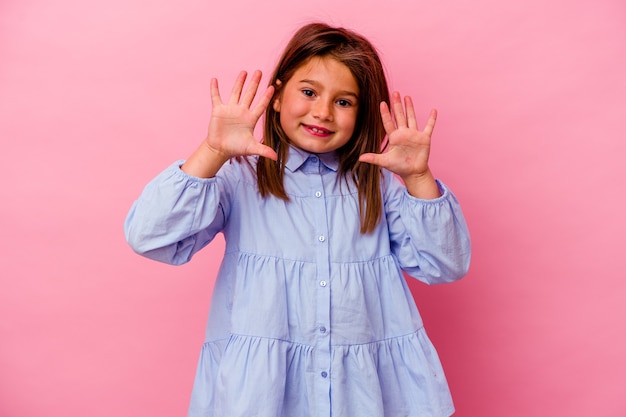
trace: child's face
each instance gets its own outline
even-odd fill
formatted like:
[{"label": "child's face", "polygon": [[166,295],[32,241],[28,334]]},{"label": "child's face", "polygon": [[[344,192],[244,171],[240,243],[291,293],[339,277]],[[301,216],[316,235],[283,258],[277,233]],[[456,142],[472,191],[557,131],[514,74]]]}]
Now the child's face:
[{"label": "child's face", "polygon": [[281,126],[293,145],[312,153],[323,153],[336,150],[348,142],[353,134],[357,117],[359,89],[357,82],[347,66],[330,57],[313,57],[298,68],[283,88],[280,97],[273,102],[273,109],[280,113]]}]

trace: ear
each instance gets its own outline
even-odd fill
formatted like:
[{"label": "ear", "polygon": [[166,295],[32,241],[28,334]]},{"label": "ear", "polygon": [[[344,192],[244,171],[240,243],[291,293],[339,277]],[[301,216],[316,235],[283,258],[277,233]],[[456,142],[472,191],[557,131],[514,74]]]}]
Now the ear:
[{"label": "ear", "polygon": [[280,112],[281,105],[280,98],[281,97],[276,97],[278,98],[275,98],[272,104],[273,108],[276,112]]},{"label": "ear", "polygon": [[[280,112],[281,104],[281,98],[282,92],[279,92],[277,96],[274,100],[272,104],[273,108],[276,112]],[[280,79],[276,79],[275,83],[277,91],[279,89],[282,84],[282,82]]]}]

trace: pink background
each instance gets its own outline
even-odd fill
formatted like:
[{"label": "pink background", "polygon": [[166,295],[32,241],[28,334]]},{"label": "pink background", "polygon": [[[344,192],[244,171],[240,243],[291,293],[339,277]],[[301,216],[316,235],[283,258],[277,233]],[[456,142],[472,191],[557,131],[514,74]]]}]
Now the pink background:
[{"label": "pink background", "polygon": [[218,241],[185,266],[176,268],[148,261],[133,254],[123,239],[122,224],[127,210],[146,182],[173,160],[186,157],[204,137],[210,111],[209,78],[216,75],[227,91],[239,69],[270,69],[294,29],[315,18],[350,27],[366,35],[381,51],[393,87],[413,96],[423,121],[432,106],[440,110],[431,164],[436,174],[451,186],[464,206],[475,246],[470,274],[458,284],[434,287],[411,283],[429,333],[440,352],[460,417],[626,416],[626,339],[625,206],[626,36],[626,4],[622,0],[428,1],[322,0],[301,4],[292,0],[251,1],[145,0],[1,0],[0,5],[0,217],[0,416],[118,416],[185,416],[215,275],[223,244]]}]

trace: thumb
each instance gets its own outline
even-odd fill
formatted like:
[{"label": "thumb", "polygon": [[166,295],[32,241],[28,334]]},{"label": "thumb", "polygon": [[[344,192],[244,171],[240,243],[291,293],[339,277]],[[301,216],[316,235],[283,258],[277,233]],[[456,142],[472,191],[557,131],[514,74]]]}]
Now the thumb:
[{"label": "thumb", "polygon": [[359,161],[362,162],[377,165],[381,165],[382,163],[382,155],[374,153],[365,153],[361,155],[360,154]]},{"label": "thumb", "polygon": [[258,142],[254,142],[248,149],[248,154],[252,155],[256,155],[264,157],[271,159],[275,161],[279,158],[275,151],[271,148]]}]

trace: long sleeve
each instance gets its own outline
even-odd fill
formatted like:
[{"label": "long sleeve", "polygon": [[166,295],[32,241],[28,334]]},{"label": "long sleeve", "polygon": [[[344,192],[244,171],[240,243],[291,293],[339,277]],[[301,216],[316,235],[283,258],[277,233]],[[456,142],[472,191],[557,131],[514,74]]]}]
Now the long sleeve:
[{"label": "long sleeve", "polygon": [[132,249],[139,254],[154,260],[176,265],[188,262],[194,254],[208,244],[223,227],[229,207],[229,195],[227,183],[219,178],[204,179],[191,176],[183,172],[180,168],[182,161],[177,161],[158,175],[146,186],[141,194],[131,207],[124,224],[125,236]]},{"label": "long sleeve", "polygon": [[385,184],[386,201],[385,208],[390,236],[392,251],[397,258],[402,269],[411,276],[429,284],[448,283],[462,278],[468,272],[471,254],[471,245],[469,231],[458,201],[452,193],[442,182],[437,181],[443,196],[433,200],[423,200],[412,197],[393,175],[387,173]]}]

